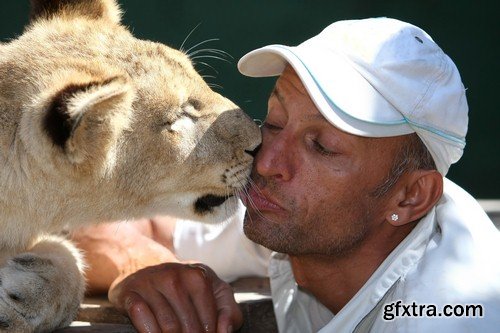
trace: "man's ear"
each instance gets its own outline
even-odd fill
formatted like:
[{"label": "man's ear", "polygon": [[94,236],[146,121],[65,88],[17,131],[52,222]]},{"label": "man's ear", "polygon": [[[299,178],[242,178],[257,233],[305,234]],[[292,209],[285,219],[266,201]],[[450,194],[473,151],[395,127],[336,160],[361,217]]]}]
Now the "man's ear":
[{"label": "man's ear", "polygon": [[398,181],[396,191],[393,193],[389,207],[386,211],[385,216],[386,221],[395,226],[399,226],[416,221],[425,216],[438,201],[441,197],[443,192],[443,176],[435,170],[416,170],[405,175]]},{"label": "man's ear", "polygon": [[42,125],[45,133],[53,144],[61,149],[71,163],[82,166],[89,163],[95,168],[107,162],[110,153],[115,145],[119,135],[130,125],[132,113],[132,104],[134,96],[133,90],[126,77],[122,76],[115,76],[106,79],[98,80],[93,80],[67,84],[52,97],[44,113]]}]

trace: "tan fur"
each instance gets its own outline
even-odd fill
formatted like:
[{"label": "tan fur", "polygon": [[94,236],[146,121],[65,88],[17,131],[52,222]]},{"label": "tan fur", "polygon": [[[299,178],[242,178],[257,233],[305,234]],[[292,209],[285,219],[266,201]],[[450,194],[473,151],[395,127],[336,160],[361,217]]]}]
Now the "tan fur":
[{"label": "tan fur", "polygon": [[209,199],[232,195],[243,188],[249,175],[252,159],[249,154],[260,142],[259,129],[232,101],[213,92],[196,72],[187,56],[162,44],[135,39],[119,22],[120,10],[113,0],[70,0],[38,1],[32,0],[32,22],[18,39],[0,46],[0,331],[19,332],[44,332],[68,324],[73,317],[83,294],[82,262],[78,251],[68,242],[48,234],[58,233],[65,226],[74,227],[93,222],[129,219],[160,214],[175,214],[208,222],[218,221],[234,211],[236,200],[233,196],[222,204]]}]

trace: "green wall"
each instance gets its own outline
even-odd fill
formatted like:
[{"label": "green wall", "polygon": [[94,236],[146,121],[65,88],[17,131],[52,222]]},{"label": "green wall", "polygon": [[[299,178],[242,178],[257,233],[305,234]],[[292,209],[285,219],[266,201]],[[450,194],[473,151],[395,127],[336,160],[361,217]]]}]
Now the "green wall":
[{"label": "green wall", "polygon": [[[186,42],[184,49],[213,38],[220,39],[200,46],[224,50],[234,57],[229,63],[212,58],[200,59],[213,67],[218,73],[203,65],[198,66],[204,75],[216,75],[206,80],[224,87],[215,89],[232,99],[255,118],[263,119],[266,111],[266,100],[275,79],[253,79],[242,77],[235,68],[237,60],[248,51],[267,44],[276,43],[294,45],[314,35],[330,23],[342,19],[361,18],[375,16],[389,16],[410,22],[425,29],[455,62],[461,73],[467,92],[470,110],[470,122],[465,153],[462,159],[451,168],[448,176],[478,198],[500,198],[500,116],[495,95],[499,96],[497,80],[499,73],[499,52],[500,22],[494,1],[470,0],[445,1],[433,0],[406,1],[400,0],[375,1],[371,0],[308,0],[142,0],[121,0],[122,7],[125,11],[124,23],[131,28],[138,37],[162,42],[178,48],[192,29],[199,25]],[[20,34],[27,19],[29,0],[3,0],[0,4],[0,40],[4,42]]]}]

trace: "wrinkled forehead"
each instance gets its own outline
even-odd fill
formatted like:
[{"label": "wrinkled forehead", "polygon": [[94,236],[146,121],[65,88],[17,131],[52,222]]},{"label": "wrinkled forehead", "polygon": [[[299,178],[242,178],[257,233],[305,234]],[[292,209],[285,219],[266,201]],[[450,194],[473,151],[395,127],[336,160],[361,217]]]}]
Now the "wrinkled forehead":
[{"label": "wrinkled forehead", "polygon": [[283,72],[278,78],[271,92],[269,99],[274,98],[278,99],[281,104],[284,104],[293,102],[295,103],[299,100],[306,101],[311,104],[315,107],[313,102],[311,98],[299,77],[291,66],[287,66]]},{"label": "wrinkled forehead", "polygon": [[280,83],[283,81],[287,81],[292,84],[297,91],[301,94],[305,96],[312,101],[310,96],[307,91],[307,90],[304,85],[300,78],[292,66],[288,65],[287,65],[282,73],[279,77],[276,83],[275,87]]}]

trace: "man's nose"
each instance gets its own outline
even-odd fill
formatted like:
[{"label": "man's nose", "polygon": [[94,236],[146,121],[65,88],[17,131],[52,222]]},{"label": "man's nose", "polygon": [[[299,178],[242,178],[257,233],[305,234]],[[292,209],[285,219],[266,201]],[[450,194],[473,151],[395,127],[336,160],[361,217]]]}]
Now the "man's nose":
[{"label": "man's nose", "polygon": [[264,177],[273,177],[279,180],[287,181],[291,179],[292,173],[292,147],[290,147],[290,140],[284,135],[279,134],[272,137],[263,134],[263,141],[255,156],[254,164],[255,170],[258,174]]}]

